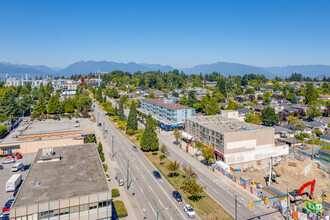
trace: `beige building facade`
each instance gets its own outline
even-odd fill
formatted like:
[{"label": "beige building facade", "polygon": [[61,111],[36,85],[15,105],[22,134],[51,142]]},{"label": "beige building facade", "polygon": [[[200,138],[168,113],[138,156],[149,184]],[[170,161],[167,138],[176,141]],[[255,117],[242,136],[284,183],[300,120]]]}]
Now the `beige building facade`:
[{"label": "beige building facade", "polygon": [[227,113],[229,114],[224,114],[212,116],[199,116],[186,119],[185,128],[186,133],[192,136],[192,141],[193,143],[197,141],[203,143],[204,145],[213,147],[217,160],[221,160],[229,164],[235,164],[266,159],[266,158],[282,156],[288,154],[289,150],[287,145],[279,146],[275,146],[275,133],[274,128],[250,124],[235,118],[229,118],[233,115],[239,115],[232,112]]}]

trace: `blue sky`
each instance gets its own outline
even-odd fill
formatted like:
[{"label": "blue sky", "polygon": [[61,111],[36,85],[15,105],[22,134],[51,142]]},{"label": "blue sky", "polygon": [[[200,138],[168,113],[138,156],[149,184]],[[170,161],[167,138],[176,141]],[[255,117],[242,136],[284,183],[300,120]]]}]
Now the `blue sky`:
[{"label": "blue sky", "polygon": [[44,64],[53,67],[65,67],[71,63],[83,60],[103,60],[121,62],[129,62],[167,64],[179,68],[220,61],[240,63],[259,66],[278,66],[302,64],[323,64],[330,65],[330,1],[312,0],[308,1],[302,0],[236,0],[232,1],[210,0],[200,1],[170,0],[144,1],[104,0],[87,1],[45,0],[21,1],[3,0],[0,3],[0,62],[6,62],[30,64]]}]

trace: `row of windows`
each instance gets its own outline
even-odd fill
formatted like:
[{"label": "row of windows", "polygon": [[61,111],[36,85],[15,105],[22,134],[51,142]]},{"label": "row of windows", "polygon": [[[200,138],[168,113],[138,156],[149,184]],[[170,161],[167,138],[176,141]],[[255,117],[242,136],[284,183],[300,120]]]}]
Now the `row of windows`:
[{"label": "row of windows", "polygon": [[67,208],[58,209],[41,212],[39,212],[38,217],[38,219],[41,219],[46,218],[59,216],[68,214],[72,214],[80,212],[82,212],[99,208],[110,206],[111,202],[110,200],[106,201],[98,202],[93,203],[74,206]]}]

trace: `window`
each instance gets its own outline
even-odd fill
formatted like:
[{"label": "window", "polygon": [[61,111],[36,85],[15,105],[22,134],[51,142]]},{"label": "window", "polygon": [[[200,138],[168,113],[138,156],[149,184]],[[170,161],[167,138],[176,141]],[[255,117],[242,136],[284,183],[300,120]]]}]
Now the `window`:
[{"label": "window", "polygon": [[70,207],[70,214],[76,213],[79,212],[79,206],[74,206]]},{"label": "window", "polygon": [[107,202],[105,201],[101,202],[99,202],[99,207],[106,207],[107,206]]},{"label": "window", "polygon": [[80,205],[80,212],[87,211],[88,209],[88,204],[83,204],[85,205]]},{"label": "window", "polygon": [[89,209],[96,209],[98,206],[97,202],[93,203],[90,203],[89,205]]},{"label": "window", "polygon": [[60,209],[60,215],[61,215],[69,214],[69,208],[64,208]]}]

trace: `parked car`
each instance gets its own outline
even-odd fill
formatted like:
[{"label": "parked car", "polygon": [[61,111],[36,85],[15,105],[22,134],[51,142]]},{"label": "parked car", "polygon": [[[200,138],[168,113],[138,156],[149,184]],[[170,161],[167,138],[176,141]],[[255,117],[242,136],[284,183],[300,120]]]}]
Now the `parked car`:
[{"label": "parked car", "polygon": [[2,213],[0,215],[0,220],[9,220],[9,211],[6,211]]},{"label": "parked car", "polygon": [[153,175],[154,175],[156,179],[161,179],[161,174],[157,171],[153,171]]},{"label": "parked car", "polygon": [[195,217],[196,214],[192,207],[189,205],[185,205],[184,207],[184,211],[188,216],[188,217],[192,218]]},{"label": "parked car", "polygon": [[15,164],[14,164],[12,168],[12,172],[16,172],[20,170],[23,166],[23,164],[21,163],[17,163]]},{"label": "parked car", "polygon": [[17,159],[22,159],[23,158],[21,153],[17,153],[16,156]]},{"label": "parked car", "polygon": [[182,197],[178,191],[174,191],[173,190],[172,195],[177,202],[182,202]]},{"label": "parked car", "polygon": [[7,201],[2,210],[2,212],[10,211],[11,206],[14,200],[15,199],[11,199]]},{"label": "parked car", "polygon": [[133,145],[132,148],[133,151],[137,151],[138,150],[137,146]]},{"label": "parked car", "polygon": [[4,168],[1,164],[0,166],[0,170],[4,169]]},{"label": "parked car", "polygon": [[1,163],[3,164],[7,164],[14,163],[16,162],[14,158],[10,158],[5,160]]},{"label": "parked car", "polygon": [[307,148],[307,145],[303,144],[299,146],[300,149]]},{"label": "parked car", "polygon": [[101,127],[102,125],[102,123],[98,123],[98,126]]},{"label": "parked car", "polygon": [[24,171],[29,169],[31,165],[32,164],[27,164],[29,165],[23,165],[23,168],[22,166],[21,171]]}]

